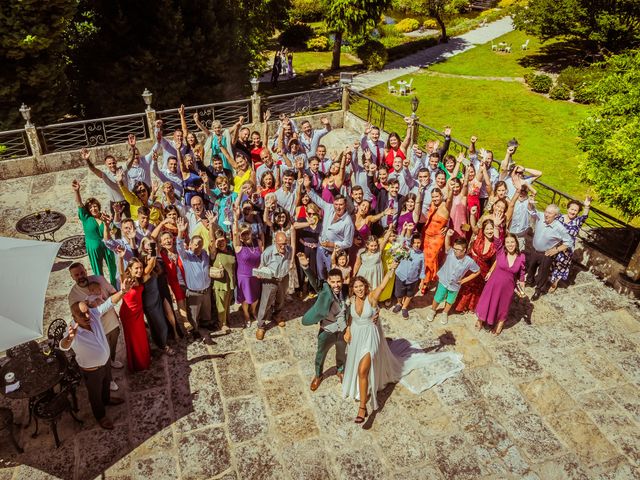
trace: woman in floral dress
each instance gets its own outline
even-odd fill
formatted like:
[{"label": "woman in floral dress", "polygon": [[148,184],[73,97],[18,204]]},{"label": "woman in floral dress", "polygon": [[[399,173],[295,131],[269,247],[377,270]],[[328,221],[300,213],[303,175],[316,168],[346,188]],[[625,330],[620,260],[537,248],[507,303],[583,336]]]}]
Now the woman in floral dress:
[{"label": "woman in floral dress", "polygon": [[[591,199],[587,197],[582,205],[577,200],[571,200],[568,204],[566,214],[558,216],[558,220],[564,225],[571,237],[575,240],[582,226],[588,217]],[[552,265],[551,282],[551,286],[548,293],[552,293],[556,290],[560,280],[567,281],[572,261],[573,250],[570,248],[557,254]],[[583,215],[578,216],[582,208],[584,208]]]}]

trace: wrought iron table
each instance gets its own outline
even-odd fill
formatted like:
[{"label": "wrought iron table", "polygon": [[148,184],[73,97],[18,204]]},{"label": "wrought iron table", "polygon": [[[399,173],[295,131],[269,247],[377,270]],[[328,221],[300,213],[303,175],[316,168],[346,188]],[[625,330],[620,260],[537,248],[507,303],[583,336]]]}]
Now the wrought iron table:
[{"label": "wrought iron table", "polygon": [[58,251],[57,257],[61,259],[70,260],[81,258],[87,255],[85,240],[84,235],[73,235],[62,240],[60,248]]},{"label": "wrought iron table", "polygon": [[55,241],[55,232],[59,230],[66,222],[65,214],[47,209],[43,211],[33,213],[22,218],[16,223],[16,230],[20,233],[27,235],[37,240],[48,241]]}]

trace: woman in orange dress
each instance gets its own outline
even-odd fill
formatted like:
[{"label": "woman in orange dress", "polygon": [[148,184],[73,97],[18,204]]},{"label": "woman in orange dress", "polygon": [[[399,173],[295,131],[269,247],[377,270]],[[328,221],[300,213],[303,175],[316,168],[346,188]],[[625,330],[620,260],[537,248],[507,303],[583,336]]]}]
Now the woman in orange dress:
[{"label": "woman in orange dress", "polygon": [[437,187],[432,190],[431,195],[431,205],[427,214],[427,219],[425,223],[423,238],[423,245],[425,260],[425,277],[422,283],[421,289],[423,293],[426,291],[430,282],[435,279],[439,266],[439,255],[444,243],[444,235],[447,229],[453,197],[453,193],[452,180],[450,180],[446,201],[444,201],[442,191]]}]

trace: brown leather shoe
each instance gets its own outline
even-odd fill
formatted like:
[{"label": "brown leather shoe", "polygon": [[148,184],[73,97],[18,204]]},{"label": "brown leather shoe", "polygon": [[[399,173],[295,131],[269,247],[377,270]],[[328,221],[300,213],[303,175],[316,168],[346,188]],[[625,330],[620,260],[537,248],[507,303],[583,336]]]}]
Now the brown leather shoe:
[{"label": "brown leather shoe", "polygon": [[285,321],[283,320],[285,319],[278,319],[277,322],[278,326],[281,327],[285,327],[286,325]]},{"label": "brown leather shoe", "polygon": [[124,399],[116,397],[111,397],[108,404],[106,405],[110,405],[113,406],[122,404],[126,401]]},{"label": "brown leather shoe", "polygon": [[114,426],[112,422],[107,416],[104,417],[98,421],[98,423],[103,429],[112,430],[114,429]]},{"label": "brown leather shoe", "polygon": [[314,377],[311,382],[310,387],[311,391],[316,391],[317,389],[320,385],[322,381],[322,377]]},{"label": "brown leather shoe", "polygon": [[343,382],[344,374],[343,372],[337,372],[337,374],[336,374],[339,379],[340,383],[342,383]]},{"label": "brown leather shoe", "polygon": [[256,339],[259,340],[263,340],[265,333],[265,329],[261,328],[258,328],[256,331]]}]

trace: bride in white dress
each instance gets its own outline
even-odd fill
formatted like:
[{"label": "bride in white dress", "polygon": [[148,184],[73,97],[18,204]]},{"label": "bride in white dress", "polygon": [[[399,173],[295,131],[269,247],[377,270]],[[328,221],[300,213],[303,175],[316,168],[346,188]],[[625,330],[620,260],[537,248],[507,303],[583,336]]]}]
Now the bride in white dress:
[{"label": "bride in white dress", "polygon": [[387,283],[394,277],[397,264],[393,262],[378,288],[371,291],[368,283],[363,277],[357,277],[352,281],[351,314],[351,321],[345,332],[345,340],[348,344],[347,356],[342,387],[343,397],[349,397],[359,400],[359,410],[354,423],[363,423],[368,414],[366,406],[369,395],[373,411],[378,408],[376,393],[390,383],[400,382],[414,393],[419,393],[435,385],[456,374],[464,368],[460,354],[453,352],[425,353],[421,346],[403,339],[397,339],[388,344],[378,320],[378,300]]}]

